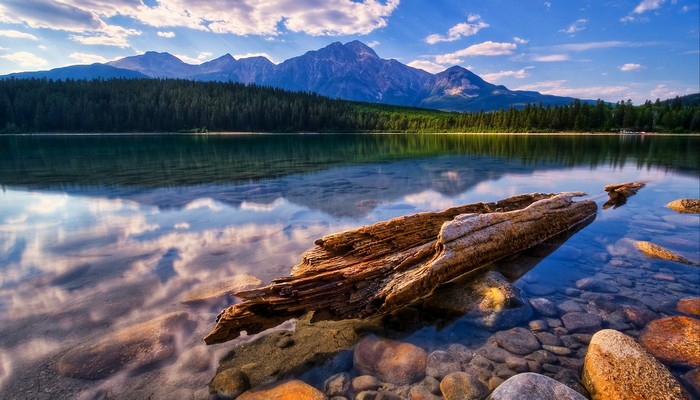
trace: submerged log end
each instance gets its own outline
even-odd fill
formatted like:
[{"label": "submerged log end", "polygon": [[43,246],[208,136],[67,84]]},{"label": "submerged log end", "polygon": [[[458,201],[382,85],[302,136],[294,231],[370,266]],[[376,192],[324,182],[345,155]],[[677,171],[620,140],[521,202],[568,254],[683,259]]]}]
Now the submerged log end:
[{"label": "submerged log end", "polygon": [[629,182],[627,183],[612,184],[604,187],[604,190],[608,193],[609,199],[603,206],[603,210],[610,208],[610,207],[617,208],[625,204],[628,198],[634,195],[647,184],[644,182]]}]

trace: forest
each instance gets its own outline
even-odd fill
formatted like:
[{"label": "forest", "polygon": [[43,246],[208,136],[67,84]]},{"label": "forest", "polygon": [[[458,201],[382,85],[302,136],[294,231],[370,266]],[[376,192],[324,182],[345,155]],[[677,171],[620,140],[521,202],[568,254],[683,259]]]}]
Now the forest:
[{"label": "forest", "polygon": [[599,100],[593,103],[577,100],[566,106],[545,106],[534,103],[493,112],[472,112],[460,113],[332,99],[311,93],[289,92],[274,88],[228,82],[201,82],[173,79],[48,80],[44,79],[11,79],[0,80],[0,133],[68,132],[75,133],[93,132],[110,133],[151,132],[427,132],[606,132],[637,131],[671,133],[700,132],[700,102],[697,95],[635,105],[629,100],[610,103]]}]

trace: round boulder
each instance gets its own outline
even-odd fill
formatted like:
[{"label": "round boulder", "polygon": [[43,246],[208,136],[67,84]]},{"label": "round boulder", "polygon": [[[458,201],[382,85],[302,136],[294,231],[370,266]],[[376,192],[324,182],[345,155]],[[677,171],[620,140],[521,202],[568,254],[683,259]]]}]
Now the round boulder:
[{"label": "round boulder", "polygon": [[585,400],[586,398],[566,385],[544,375],[529,372],[519,374],[509,378],[499,386],[491,393],[490,400],[541,400],[545,399],[558,400]]},{"label": "round boulder", "polygon": [[679,199],[671,202],[667,204],[667,207],[675,211],[683,213],[700,213],[700,199]]},{"label": "round boulder", "polygon": [[362,339],[355,347],[353,361],[355,368],[362,374],[373,375],[382,381],[397,385],[407,385],[418,381],[424,378],[427,361],[427,355],[425,351],[415,345],[369,335]]},{"label": "round boulder", "polygon": [[483,399],[488,395],[489,391],[488,387],[475,376],[465,372],[458,371],[451,373],[444,377],[440,384],[440,390],[445,400],[470,400]]},{"label": "round boulder", "polygon": [[311,386],[299,380],[291,380],[257,387],[244,392],[237,400],[327,400],[327,398],[322,392]]},{"label": "round boulder", "polygon": [[641,344],[652,354],[661,361],[669,365],[694,368],[700,366],[700,320],[689,317],[680,316],[657,319],[649,323],[642,332],[640,338]]},{"label": "round boulder", "polygon": [[682,388],[667,369],[632,338],[620,332],[608,329],[604,329],[593,335],[584,362],[582,377],[583,382],[593,400],[612,399],[683,399]]}]

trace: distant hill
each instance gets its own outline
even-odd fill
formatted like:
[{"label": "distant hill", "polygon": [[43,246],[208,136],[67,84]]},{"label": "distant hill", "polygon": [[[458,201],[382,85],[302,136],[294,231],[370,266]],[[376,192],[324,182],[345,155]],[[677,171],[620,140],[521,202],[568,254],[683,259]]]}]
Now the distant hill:
[{"label": "distant hill", "polygon": [[148,76],[140,72],[128,69],[118,68],[108,65],[97,63],[89,65],[77,65],[52,69],[47,71],[25,72],[9,74],[3,77],[13,77],[18,79],[43,78],[58,80],[73,79],[84,79],[88,80],[97,79],[126,78],[146,78]]},{"label": "distant hill", "polygon": [[396,60],[380,58],[373,49],[358,40],[343,44],[338,42],[276,64],[263,57],[256,57],[236,59],[229,54],[199,65],[188,64],[168,53],[148,52],[103,64],[67,67],[46,71],[10,75],[19,78],[42,77],[56,79],[130,78],[134,77],[177,78],[201,81],[228,81],[276,87],[292,91],[312,92],[333,98],[405,106],[422,107],[450,111],[489,111],[512,107],[521,108],[528,103],[551,105],[568,105],[574,98],[545,95],[535,92],[510,90],[504,86],[491,84],[465,68],[455,66],[436,74],[408,66]]}]

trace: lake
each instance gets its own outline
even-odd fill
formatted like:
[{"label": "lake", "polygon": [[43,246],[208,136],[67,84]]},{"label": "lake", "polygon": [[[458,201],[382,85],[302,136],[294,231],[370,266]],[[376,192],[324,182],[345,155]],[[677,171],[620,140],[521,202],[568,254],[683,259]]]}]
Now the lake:
[{"label": "lake", "polygon": [[[182,299],[195,288],[244,273],[266,284],[275,277],[287,275],[316,238],[394,217],[533,192],[583,191],[599,205],[597,218],[513,279],[525,298],[546,298],[557,304],[572,300],[588,311],[600,305],[576,292],[575,282],[589,276],[615,285],[618,295],[633,299],[658,316],[674,315],[676,300],[700,295],[700,268],[645,257],[634,248],[633,241],[652,241],[697,262],[700,258],[700,215],[679,214],[664,206],[674,199],[700,197],[700,136],[578,135],[332,135],[233,134],[229,135],[66,135],[0,136],[0,386],[3,398],[57,399],[208,398],[207,386],[220,362],[236,343],[207,346],[201,340],[214,326],[217,313],[233,301],[221,296],[211,301],[183,304]],[[66,353],[97,343],[114,352],[99,339],[124,331],[148,344],[147,334],[128,330],[132,326],[172,313],[178,317],[156,354],[134,355],[137,365],[92,365],[94,357],[85,357],[81,365],[66,365]],[[402,331],[402,340],[416,344],[429,352],[457,343],[476,350],[491,333],[463,317],[441,323],[424,320]],[[621,207],[604,209],[606,184],[644,180],[646,186]],[[312,367],[295,375],[322,389],[323,378],[352,368],[338,356],[320,370]],[[603,320],[603,327],[616,327],[633,336],[639,329],[628,320]],[[586,353],[581,345],[574,359]],[[527,328],[529,320],[516,322]]]}]

